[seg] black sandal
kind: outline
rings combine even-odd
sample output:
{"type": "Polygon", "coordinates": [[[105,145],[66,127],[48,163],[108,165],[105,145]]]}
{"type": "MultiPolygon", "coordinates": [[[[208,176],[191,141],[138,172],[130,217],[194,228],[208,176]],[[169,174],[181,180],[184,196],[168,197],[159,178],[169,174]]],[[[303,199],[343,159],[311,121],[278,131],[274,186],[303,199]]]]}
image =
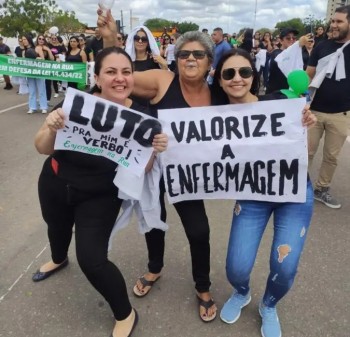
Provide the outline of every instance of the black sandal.
{"type": "Polygon", "coordinates": [[[199,315],[201,320],[206,323],[212,322],[216,317],[217,316],[217,312],[214,313],[213,316],[209,317],[208,315],[208,311],[215,303],[213,299],[211,298],[210,300],[206,301],[202,299],[197,295],[197,296],[199,307],[204,307],[206,311],[205,314],[207,316],[202,316],[200,310],[199,311],[199,315]]]}
{"type": "Polygon", "coordinates": [[[133,292],[136,297],[143,297],[147,295],[150,291],[155,283],[156,282],[159,280],[160,276],[158,276],[156,280],[152,281],[146,280],[144,276],[143,276],[138,279],[141,283],[142,285],[142,289],[144,289],[146,287],[150,287],[147,291],[143,292],[140,291],[136,284],[133,289],[133,292]]]}

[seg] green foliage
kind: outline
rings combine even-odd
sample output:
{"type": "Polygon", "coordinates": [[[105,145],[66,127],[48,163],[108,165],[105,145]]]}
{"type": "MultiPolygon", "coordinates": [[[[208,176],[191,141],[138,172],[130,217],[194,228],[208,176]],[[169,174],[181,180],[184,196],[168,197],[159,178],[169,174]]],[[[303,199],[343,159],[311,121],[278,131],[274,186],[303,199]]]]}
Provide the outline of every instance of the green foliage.
{"type": "Polygon", "coordinates": [[[285,28],[292,28],[297,30],[298,32],[299,30],[299,36],[306,34],[305,27],[301,19],[299,18],[293,18],[293,19],[286,21],[282,21],[277,23],[275,27],[276,29],[275,33],[274,31],[274,36],[278,34],[280,30],[284,29],[285,28]]]}
{"type": "Polygon", "coordinates": [[[308,17],[303,19],[303,22],[306,34],[307,33],[311,33],[309,32],[315,33],[317,28],[317,27],[321,26],[325,29],[327,25],[327,23],[326,19],[316,19],[312,16],[308,16],[308,17]]]}
{"type": "Polygon", "coordinates": [[[82,33],[86,30],[86,25],[81,23],[75,16],[74,12],[65,11],[59,10],[53,17],[51,22],[50,23],[49,27],[55,26],[59,28],[59,34],[64,37],[68,40],[74,34],[78,33],[82,33]]]}
{"type": "Polygon", "coordinates": [[[144,25],[152,31],[163,31],[165,27],[168,28],[172,26],[172,23],[169,21],[164,19],[156,18],[152,18],[154,19],[149,19],[144,22],[144,25]]]}
{"type": "Polygon", "coordinates": [[[81,32],[87,26],[79,22],[79,20],[75,18],[75,13],[66,11],[59,10],[55,0],[22,0],[18,2],[15,0],[5,0],[2,5],[0,3],[0,26],[1,34],[8,37],[15,37],[23,34],[32,32],[43,33],[51,27],[56,26],[59,28],[60,34],[66,35],[66,37],[73,33],[81,32]]]}
{"type": "Polygon", "coordinates": [[[178,23],[173,23],[173,27],[177,27],[180,33],[183,34],[186,32],[191,31],[198,31],[199,27],[197,24],[191,22],[187,22],[186,21],[178,23]]]}
{"type": "Polygon", "coordinates": [[[144,25],[152,31],[164,31],[165,28],[168,29],[171,27],[176,27],[180,33],[184,33],[188,31],[192,31],[200,29],[198,28],[200,27],[196,24],[191,22],[176,22],[158,18],[152,18],[154,19],[149,19],[144,22],[144,25]]]}
{"type": "Polygon", "coordinates": [[[28,33],[33,31],[42,32],[45,30],[45,24],[49,16],[50,12],[54,11],[57,7],[57,6],[54,0],[38,0],[34,1],[28,0],[23,0],[18,2],[15,0],[5,0],[1,6],[0,4],[0,27],[2,34],[8,37],[15,37],[19,34],[28,33]]]}

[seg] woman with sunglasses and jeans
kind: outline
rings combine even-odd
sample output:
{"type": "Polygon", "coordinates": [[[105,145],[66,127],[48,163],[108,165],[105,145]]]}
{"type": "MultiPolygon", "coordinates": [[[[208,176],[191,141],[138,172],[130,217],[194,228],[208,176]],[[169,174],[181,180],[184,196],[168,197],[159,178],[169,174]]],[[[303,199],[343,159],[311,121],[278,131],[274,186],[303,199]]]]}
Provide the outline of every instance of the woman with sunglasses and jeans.
{"type": "MultiPolygon", "coordinates": [[[[259,245],[271,215],[274,214],[274,229],[270,257],[270,271],[265,290],[259,306],[259,311],[262,318],[261,332],[263,337],[281,337],[281,329],[275,305],[287,294],[293,283],[310,224],[313,210],[313,193],[311,181],[307,178],[307,194],[305,203],[256,201],[248,200],[238,200],[234,208],[226,262],[226,271],[228,279],[234,289],[233,293],[224,305],[219,316],[227,324],[233,324],[240,318],[241,309],[251,301],[251,293],[249,284],[251,271],[254,265],[259,245]]],[[[225,54],[219,62],[215,72],[212,90],[216,105],[248,103],[287,98],[283,94],[279,93],[262,96],[256,96],[259,78],[253,61],[247,51],[238,48],[232,50],[225,54]]],[[[315,117],[305,106],[302,119],[304,126],[313,126],[316,121],[315,117]]]]}
{"type": "MultiPolygon", "coordinates": [[[[44,34],[40,34],[37,38],[36,43],[36,49],[41,49],[45,58],[45,60],[49,60],[53,61],[54,57],[48,45],[44,34]]],[[[52,81],[49,79],[45,79],[46,94],[48,105],[50,101],[52,92],[51,87],[51,85],[52,81]]]]}
{"type": "MultiPolygon", "coordinates": [[[[31,114],[37,110],[37,98],[38,98],[41,111],[43,114],[47,114],[48,104],[46,94],[45,79],[41,78],[33,78],[29,77],[27,78],[29,93],[29,99],[28,103],[29,107],[28,114],[31,114]]],[[[48,52],[49,48],[47,47],[35,46],[31,35],[27,34],[22,36],[22,41],[24,49],[21,55],[25,58],[38,59],[45,59],[44,51],[48,52]]]]}
{"type": "MultiPolygon", "coordinates": [[[[132,94],[149,99],[153,110],[164,109],[207,106],[211,105],[211,95],[208,85],[205,80],[213,59],[214,45],[209,35],[197,31],[184,33],[178,40],[175,49],[175,54],[178,70],[178,75],[170,71],[150,70],[142,72],[135,72],[135,86],[132,94]]],[[[179,215],[189,242],[192,261],[192,274],[195,284],[196,293],[199,303],[199,315],[201,320],[207,322],[215,320],[217,309],[210,292],[210,230],[203,200],[175,202],[174,207],[179,215]]],[[[164,264],[163,260],[165,244],[164,240],[165,232],[154,229],[145,235],[147,244],[149,261],[148,266],[148,272],[138,279],[133,291],[136,296],[142,297],[148,294],[154,284],[159,278],[164,264]]],[[[109,10],[107,17],[101,16],[102,12],[98,9],[98,25],[106,46],[115,44],[116,28],[115,22],[109,10]]],[[[165,206],[163,201],[162,206],[162,219],[166,216],[165,206]]]]}

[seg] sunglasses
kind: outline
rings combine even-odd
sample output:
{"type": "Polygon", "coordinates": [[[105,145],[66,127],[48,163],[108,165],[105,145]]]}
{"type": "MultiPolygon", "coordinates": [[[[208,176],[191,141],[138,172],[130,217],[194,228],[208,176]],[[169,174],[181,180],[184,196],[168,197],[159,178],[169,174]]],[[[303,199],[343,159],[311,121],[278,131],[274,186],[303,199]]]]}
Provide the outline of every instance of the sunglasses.
{"type": "Polygon", "coordinates": [[[195,59],[204,59],[207,54],[207,52],[202,50],[180,50],[179,52],[178,50],[177,57],[180,59],[188,59],[191,54],[192,54],[195,59]]]}
{"type": "Polygon", "coordinates": [[[294,41],[298,38],[294,37],[285,37],[285,40],[292,41],[294,41]]]}
{"type": "Polygon", "coordinates": [[[117,37],[118,42],[119,41],[122,41],[122,37],[117,37]]]}
{"type": "MultiPolygon", "coordinates": [[[[245,79],[250,78],[253,74],[253,69],[250,67],[241,67],[239,68],[238,69],[238,73],[240,77],[245,79]]],[[[227,68],[222,71],[222,75],[221,75],[224,80],[231,80],[235,77],[237,68],[227,68]]]]}
{"type": "Polygon", "coordinates": [[[134,35],[134,41],[138,42],[142,41],[140,42],[144,43],[148,42],[148,38],[146,36],[142,36],[134,35]]]}
{"type": "Polygon", "coordinates": [[[38,38],[38,40],[44,40],[44,38],[38,38]]]}

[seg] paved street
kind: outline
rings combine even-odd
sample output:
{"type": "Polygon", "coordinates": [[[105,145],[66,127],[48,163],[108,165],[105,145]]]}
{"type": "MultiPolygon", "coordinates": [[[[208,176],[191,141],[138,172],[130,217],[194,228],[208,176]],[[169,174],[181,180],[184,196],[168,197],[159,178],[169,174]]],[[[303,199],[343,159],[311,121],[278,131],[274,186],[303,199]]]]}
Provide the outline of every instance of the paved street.
{"type": "MultiPolygon", "coordinates": [[[[71,262],[67,268],[45,281],[37,284],[31,281],[31,275],[43,263],[50,259],[46,228],[41,216],[37,193],[37,182],[40,170],[45,157],[37,153],[33,145],[34,135],[46,117],[39,113],[27,115],[27,97],[16,95],[16,89],[5,91],[1,82],[0,87],[0,282],[0,337],[106,337],[110,335],[114,322],[110,309],[104,300],[89,284],[80,270],[76,260],[74,242],[71,246],[69,256],[71,262]]],[[[253,298],[251,304],[245,308],[239,321],[232,326],[225,324],[218,318],[213,323],[205,324],[200,321],[195,293],[192,280],[189,247],[179,219],[173,207],[169,205],[168,220],[170,227],[166,239],[165,267],[161,278],[146,298],[140,299],[133,296],[131,291],[135,281],[146,269],[147,253],[144,238],[138,234],[134,221],[115,238],[110,257],[122,271],[127,283],[132,304],[139,311],[140,321],[132,337],[260,337],[260,318],[256,307],[264,290],[268,269],[268,262],[272,231],[270,225],[261,246],[251,282],[253,298]]],[[[332,191],[343,203],[341,210],[332,210],[317,202],[307,242],[293,289],[278,307],[284,337],[350,337],[350,268],[348,247],[350,242],[350,186],[349,182],[350,142],[347,142],[342,152],[332,191]]],[[[211,263],[212,293],[220,310],[232,290],[225,276],[225,258],[233,201],[219,201],[206,202],[211,228],[211,263]]],[[[320,153],[315,160],[312,176],[315,177],[320,161],[320,153]]],[[[53,99],[51,103],[58,103],[62,98],[53,99]]]]}

